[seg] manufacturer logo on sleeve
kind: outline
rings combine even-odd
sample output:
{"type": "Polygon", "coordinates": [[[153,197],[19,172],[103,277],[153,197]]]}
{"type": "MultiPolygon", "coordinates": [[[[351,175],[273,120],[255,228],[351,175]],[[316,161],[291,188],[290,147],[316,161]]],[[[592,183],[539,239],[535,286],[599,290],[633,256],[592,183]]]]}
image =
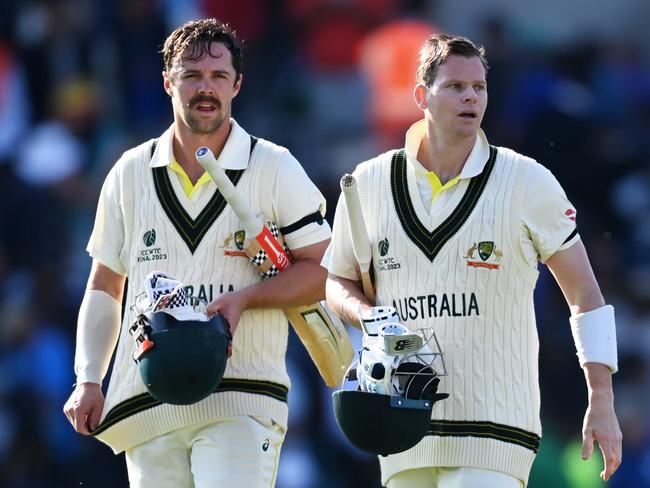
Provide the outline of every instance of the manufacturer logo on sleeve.
{"type": "Polygon", "coordinates": [[[503,255],[501,251],[495,245],[494,241],[480,241],[479,243],[475,242],[468,248],[464,257],[467,261],[467,266],[491,269],[500,269],[500,261],[503,255]]]}

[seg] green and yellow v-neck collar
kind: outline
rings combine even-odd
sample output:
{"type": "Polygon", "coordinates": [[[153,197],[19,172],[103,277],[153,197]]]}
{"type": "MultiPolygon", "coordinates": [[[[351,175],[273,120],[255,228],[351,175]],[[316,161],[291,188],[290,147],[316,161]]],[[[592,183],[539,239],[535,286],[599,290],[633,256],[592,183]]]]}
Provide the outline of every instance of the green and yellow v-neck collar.
{"type": "MultiPolygon", "coordinates": [[[[159,147],[158,141],[154,141],[152,148],[152,176],[157,197],[165,213],[176,230],[193,255],[205,235],[223,211],[227,203],[217,188],[213,195],[196,218],[192,218],[180,201],[173,188],[167,164],[160,164],[161,156],[156,159],[156,154],[163,154],[164,149],[159,147]]],[[[248,135],[242,130],[247,140],[245,144],[241,140],[239,145],[244,147],[248,150],[245,166],[241,169],[228,169],[224,163],[226,175],[236,187],[249,161],[250,157],[257,142],[257,138],[248,135]]],[[[231,138],[229,138],[218,160],[222,158],[231,138]]],[[[171,146],[171,139],[167,143],[171,146]]],[[[242,166],[240,160],[238,166],[242,166]]]]}
{"type": "Polygon", "coordinates": [[[428,260],[433,261],[444,244],[449,241],[468,219],[484,191],[495,163],[497,152],[495,147],[489,146],[489,155],[483,165],[483,170],[477,175],[472,177],[462,198],[454,210],[441,224],[430,232],[420,219],[413,204],[413,198],[420,198],[420,195],[410,195],[407,177],[407,158],[406,151],[402,149],[395,152],[391,160],[390,179],[390,184],[394,207],[402,227],[409,239],[421,250],[428,260]]]}

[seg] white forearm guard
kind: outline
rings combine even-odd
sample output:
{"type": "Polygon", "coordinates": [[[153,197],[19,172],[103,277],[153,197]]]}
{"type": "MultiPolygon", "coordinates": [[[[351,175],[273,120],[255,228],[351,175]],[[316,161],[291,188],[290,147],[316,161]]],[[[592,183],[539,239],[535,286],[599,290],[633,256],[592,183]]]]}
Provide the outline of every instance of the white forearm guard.
{"type": "Polygon", "coordinates": [[[597,309],[570,317],[571,330],[576,347],[580,366],[584,367],[585,363],[591,362],[605,364],[614,373],[618,371],[617,358],[617,347],[614,308],[610,305],[606,305],[597,309]]]}
{"type": "Polygon", "coordinates": [[[86,290],[79,312],[77,328],[75,361],[74,368],[78,384],[89,382],[101,384],[103,378],[106,374],[110,362],[111,356],[117,342],[120,326],[120,303],[107,293],[97,290],[86,290]]]}

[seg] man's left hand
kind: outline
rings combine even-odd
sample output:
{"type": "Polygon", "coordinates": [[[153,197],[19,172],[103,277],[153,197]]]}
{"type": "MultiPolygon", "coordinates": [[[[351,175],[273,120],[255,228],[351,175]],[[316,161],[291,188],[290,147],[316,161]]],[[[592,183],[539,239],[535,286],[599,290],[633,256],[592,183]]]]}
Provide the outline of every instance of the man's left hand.
{"type": "MultiPolygon", "coordinates": [[[[622,435],[614,409],[613,400],[613,395],[610,387],[609,391],[591,390],[589,397],[589,405],[586,412],[583,425],[583,442],[582,457],[585,461],[590,458],[594,447],[594,441],[597,441],[603,456],[604,468],[599,476],[605,481],[609,480],[621,463],[622,457],[622,435]]],[[[596,366],[605,367],[600,364],[596,366]]]]}
{"type": "Polygon", "coordinates": [[[217,313],[222,314],[228,321],[230,328],[231,335],[234,337],[235,332],[239,322],[241,315],[248,306],[248,300],[245,290],[240,291],[223,293],[214,300],[207,305],[207,315],[211,316],[217,313]]]}

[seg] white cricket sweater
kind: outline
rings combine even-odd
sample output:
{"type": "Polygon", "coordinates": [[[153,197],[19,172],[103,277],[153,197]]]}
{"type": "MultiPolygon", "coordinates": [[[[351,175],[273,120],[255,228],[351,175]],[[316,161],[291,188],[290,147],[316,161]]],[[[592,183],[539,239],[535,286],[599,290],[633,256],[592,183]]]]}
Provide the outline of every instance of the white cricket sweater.
{"type": "MultiPolygon", "coordinates": [[[[162,404],[151,397],[146,391],[133,358],[134,342],[127,329],[135,318],[129,307],[136,294],[142,292],[145,278],[153,270],[163,271],[191,288],[193,294],[209,301],[222,292],[240,289],[260,280],[256,270],[237,248],[234,235],[241,227],[236,217],[219,193],[204,192],[196,202],[187,198],[178,179],[173,177],[166,166],[152,168],[149,164],[152,157],[152,140],[125,153],[108,175],[102,192],[94,234],[89,245],[89,253],[101,262],[113,263],[117,257],[102,249],[100,235],[107,232],[102,222],[108,203],[119,206],[124,234],[124,245],[118,256],[129,278],[126,308],[101,421],[95,435],[117,453],[175,429],[196,423],[234,415],[268,416],[287,429],[287,395],[290,384],[285,365],[288,331],[287,320],[282,310],[249,310],[242,314],[233,342],[233,351],[218,391],[196,404],[183,406],[162,404]]],[[[259,138],[246,169],[235,177],[237,189],[242,192],[254,212],[278,221],[269,211],[273,211],[271,189],[279,164],[289,151],[259,138]]],[[[311,202],[314,193],[305,188],[303,193],[313,195],[305,198],[304,209],[319,207],[320,201],[311,202]]]]}
{"type": "Polygon", "coordinates": [[[442,378],[438,391],[450,393],[450,398],[434,404],[430,431],[418,445],[403,453],[380,458],[383,484],[398,471],[429,466],[470,466],[504,472],[526,482],[539,445],[541,433],[538,376],[538,342],[533,303],[533,293],[538,271],[527,263],[519,244],[523,201],[529,169],[533,161],[505,148],[490,148],[490,158],[480,176],[458,182],[463,187],[440,214],[430,216],[421,204],[413,204],[420,198],[414,172],[404,156],[392,164],[393,151],[360,165],[355,172],[365,219],[373,249],[377,304],[393,305],[398,311],[404,324],[410,327],[434,327],[444,355],[449,375],[442,378]]]}

